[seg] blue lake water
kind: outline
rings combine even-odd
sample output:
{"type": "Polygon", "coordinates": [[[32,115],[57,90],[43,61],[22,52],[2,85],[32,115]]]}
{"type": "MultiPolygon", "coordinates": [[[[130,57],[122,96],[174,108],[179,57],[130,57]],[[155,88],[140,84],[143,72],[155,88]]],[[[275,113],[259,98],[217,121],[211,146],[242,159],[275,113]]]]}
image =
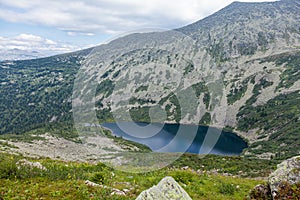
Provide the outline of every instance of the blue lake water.
{"type": "Polygon", "coordinates": [[[119,122],[115,123],[103,123],[102,126],[112,131],[113,135],[148,146],[153,152],[186,152],[196,154],[207,154],[230,155],[239,155],[248,144],[241,138],[235,134],[214,128],[210,128],[206,126],[175,124],[161,124],[157,123],[151,124],[135,122],[119,122]]]}

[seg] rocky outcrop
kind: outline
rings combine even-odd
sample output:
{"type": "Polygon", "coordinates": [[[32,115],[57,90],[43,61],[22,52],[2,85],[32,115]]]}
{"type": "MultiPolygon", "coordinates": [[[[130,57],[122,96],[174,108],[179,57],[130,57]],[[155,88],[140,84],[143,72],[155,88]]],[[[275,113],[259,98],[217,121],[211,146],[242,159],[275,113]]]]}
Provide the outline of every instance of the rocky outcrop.
{"type": "Polygon", "coordinates": [[[25,159],[23,159],[19,160],[16,164],[17,164],[17,168],[20,169],[22,165],[23,166],[27,166],[31,168],[36,168],[41,170],[45,170],[43,171],[47,170],[47,168],[43,166],[40,162],[32,162],[25,159]]]}
{"type": "Polygon", "coordinates": [[[191,200],[190,196],[189,196],[183,188],[171,177],[165,177],[165,178],[161,180],[158,184],[159,185],[154,186],[151,188],[142,192],[137,198],[136,200],[158,200],[156,199],[165,200],[191,200]]]}
{"type": "Polygon", "coordinates": [[[270,174],[268,182],[272,193],[273,198],[274,197],[277,195],[278,191],[278,189],[281,183],[286,182],[292,185],[300,182],[300,156],[295,156],[297,157],[294,157],[284,161],[277,166],[277,170],[270,174]]]}
{"type": "Polygon", "coordinates": [[[277,165],[277,170],[270,174],[268,179],[268,183],[264,184],[260,184],[254,187],[250,192],[247,199],[251,200],[258,199],[264,199],[268,200],[271,199],[275,200],[290,199],[300,199],[300,155],[292,158],[288,159],[277,165]]]}

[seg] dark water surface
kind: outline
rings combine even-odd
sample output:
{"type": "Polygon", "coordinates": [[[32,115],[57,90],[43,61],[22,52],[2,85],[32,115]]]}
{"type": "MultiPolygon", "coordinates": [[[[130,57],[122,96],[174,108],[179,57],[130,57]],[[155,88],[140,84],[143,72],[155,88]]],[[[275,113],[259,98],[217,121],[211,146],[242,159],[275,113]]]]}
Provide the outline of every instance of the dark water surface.
{"type": "Polygon", "coordinates": [[[102,126],[112,131],[115,136],[143,144],[147,146],[156,152],[185,152],[197,154],[208,154],[231,155],[239,155],[248,144],[240,137],[232,133],[205,126],[174,124],[161,124],[157,123],[153,124],[129,122],[119,122],[117,123],[103,123],[102,126]]]}

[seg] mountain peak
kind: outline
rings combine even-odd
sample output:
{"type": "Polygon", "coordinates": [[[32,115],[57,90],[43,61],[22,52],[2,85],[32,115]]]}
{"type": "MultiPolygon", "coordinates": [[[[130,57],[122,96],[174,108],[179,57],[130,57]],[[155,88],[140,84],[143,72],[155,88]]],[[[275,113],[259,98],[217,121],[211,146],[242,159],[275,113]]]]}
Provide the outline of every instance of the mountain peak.
{"type": "MultiPolygon", "coordinates": [[[[216,30],[217,29],[223,28],[227,25],[240,24],[244,24],[244,26],[257,23],[267,23],[273,20],[272,26],[278,28],[278,24],[275,23],[275,18],[279,18],[277,19],[281,21],[283,26],[285,22],[287,27],[289,25],[289,18],[293,18],[299,25],[300,17],[300,0],[280,0],[282,1],[266,2],[243,2],[235,1],[229,5],[215,13],[207,17],[196,22],[186,26],[179,29],[178,30],[189,35],[189,34],[199,30],[208,31],[212,29],[216,30]]],[[[269,28],[265,30],[269,30],[270,26],[269,28]]]]}

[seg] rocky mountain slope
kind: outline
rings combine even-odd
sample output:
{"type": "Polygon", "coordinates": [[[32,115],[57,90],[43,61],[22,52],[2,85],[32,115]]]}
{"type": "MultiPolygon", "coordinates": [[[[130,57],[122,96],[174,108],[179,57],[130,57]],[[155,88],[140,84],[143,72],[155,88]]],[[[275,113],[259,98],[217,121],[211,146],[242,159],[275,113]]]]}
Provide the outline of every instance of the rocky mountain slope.
{"type": "Polygon", "coordinates": [[[0,63],[0,72],[1,78],[0,89],[1,133],[22,132],[43,125],[71,122],[73,118],[78,126],[91,122],[95,123],[115,120],[156,121],[160,122],[201,124],[229,128],[249,140],[250,145],[243,155],[282,159],[299,154],[300,116],[299,100],[300,96],[300,0],[282,0],[277,2],[259,3],[245,3],[235,2],[211,16],[187,26],[173,31],[133,34],[115,40],[107,44],[84,51],[41,59],[0,63]]]}

